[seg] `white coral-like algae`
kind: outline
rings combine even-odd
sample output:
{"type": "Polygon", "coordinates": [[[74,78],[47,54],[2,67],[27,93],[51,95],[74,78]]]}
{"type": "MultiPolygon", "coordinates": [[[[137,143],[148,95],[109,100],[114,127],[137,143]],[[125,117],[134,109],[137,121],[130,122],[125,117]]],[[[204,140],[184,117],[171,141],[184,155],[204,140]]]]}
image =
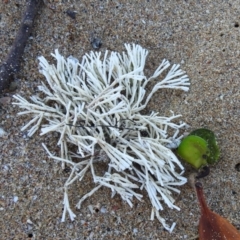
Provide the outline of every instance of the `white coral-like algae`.
{"type": "Polygon", "coordinates": [[[152,204],[151,219],[157,218],[168,231],[172,231],[175,225],[169,226],[158,212],[163,209],[165,203],[170,208],[180,210],[174,203],[172,192],[180,192],[176,187],[186,183],[186,178],[182,176],[184,169],[179,161],[167,145],[179,139],[178,135],[179,129],[183,127],[185,123],[177,124],[173,121],[181,115],[173,115],[169,117],[160,116],[156,113],[145,115],[141,113],[157,90],[164,88],[180,89],[185,91],[189,89],[189,80],[183,71],[179,69],[179,65],[173,65],[168,73],[164,75],[163,80],[157,82],[150,93],[146,95],[146,87],[150,82],[158,80],[160,76],[170,65],[168,61],[164,60],[151,77],[147,78],[144,74],[145,60],[149,52],[138,45],[125,44],[126,53],[106,52],[103,57],[99,52],[92,52],[84,55],[81,62],[71,56],[66,59],[56,50],[53,56],[57,61],[56,66],[50,64],[43,56],[39,57],[40,65],[40,72],[46,77],[47,85],[43,81],[39,89],[46,97],[32,96],[30,102],[18,95],[13,96],[18,102],[14,103],[25,110],[18,115],[31,114],[33,119],[20,130],[30,128],[27,135],[31,136],[41,127],[41,136],[50,132],[59,132],[59,139],[57,144],[60,148],[60,156],[53,155],[43,143],[43,145],[50,158],[60,161],[63,167],[67,164],[71,169],[70,175],[64,186],[64,209],[62,218],[64,222],[67,211],[72,221],[76,216],[69,205],[68,194],[68,188],[77,180],[83,181],[86,172],[91,171],[92,177],[97,186],[79,200],[76,207],[80,208],[83,201],[103,186],[111,188],[113,197],[117,192],[131,207],[133,196],[140,200],[142,196],[138,189],[146,191],[152,204]],[[104,176],[95,175],[95,168],[99,161],[104,161],[108,164],[104,176]],[[168,136],[169,128],[173,129],[174,135],[168,136]],[[74,154],[72,151],[74,144],[76,146],[74,154]],[[78,161],[72,161],[77,157],[78,161]]]}

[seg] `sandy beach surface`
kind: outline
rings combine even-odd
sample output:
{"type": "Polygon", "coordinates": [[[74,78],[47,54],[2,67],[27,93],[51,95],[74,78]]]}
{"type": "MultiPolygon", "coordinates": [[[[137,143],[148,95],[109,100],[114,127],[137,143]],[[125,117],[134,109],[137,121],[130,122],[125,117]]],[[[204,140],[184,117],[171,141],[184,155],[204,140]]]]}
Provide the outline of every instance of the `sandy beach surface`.
{"type": "MultiPolygon", "coordinates": [[[[84,202],[80,210],[74,209],[77,216],[73,223],[68,217],[64,223],[61,222],[63,194],[62,187],[69,174],[62,170],[60,164],[48,158],[41,144],[43,142],[54,152],[59,153],[56,134],[39,136],[40,130],[32,138],[27,138],[27,132],[20,130],[32,117],[18,116],[19,108],[11,104],[13,94],[19,94],[27,98],[34,94],[44,77],[39,73],[37,57],[42,55],[54,63],[50,55],[57,48],[66,58],[70,55],[80,59],[84,53],[94,50],[96,39],[100,39],[102,43],[99,51],[109,50],[123,52],[125,43],[136,43],[149,50],[149,54],[146,65],[146,75],[150,75],[165,57],[173,64],[179,63],[191,80],[190,92],[163,89],[155,94],[148,106],[147,111],[156,111],[163,116],[171,115],[170,109],[176,114],[182,114],[181,120],[187,123],[190,127],[187,131],[202,127],[209,128],[215,132],[221,152],[219,163],[212,166],[210,175],[202,180],[208,203],[211,209],[229,220],[240,231],[240,121],[240,6],[238,1],[230,0],[173,1],[161,0],[124,0],[120,1],[110,0],[49,0],[40,10],[35,22],[32,35],[27,44],[22,62],[21,70],[16,81],[18,88],[12,92],[4,93],[1,97],[7,97],[9,101],[2,101],[0,108],[0,126],[8,133],[0,139],[0,231],[1,239],[14,240],[26,239],[49,240],[116,239],[161,240],[198,239],[198,224],[200,212],[194,190],[189,183],[180,187],[181,193],[176,196],[176,204],[182,211],[171,210],[166,207],[161,213],[168,223],[176,222],[176,226],[172,234],[168,233],[157,220],[150,221],[151,204],[145,192],[142,202],[134,199],[132,208],[118,196],[111,198],[111,190],[103,188],[84,202]]],[[[0,1],[0,60],[4,60],[11,47],[26,6],[26,1],[0,1]]],[[[88,192],[94,187],[90,173],[82,182],[77,182],[69,191],[70,202],[73,206],[84,193],[88,192]]],[[[188,177],[195,171],[185,164],[186,170],[184,176],[188,177]]],[[[104,172],[105,166],[99,165],[99,173],[104,172]]]]}

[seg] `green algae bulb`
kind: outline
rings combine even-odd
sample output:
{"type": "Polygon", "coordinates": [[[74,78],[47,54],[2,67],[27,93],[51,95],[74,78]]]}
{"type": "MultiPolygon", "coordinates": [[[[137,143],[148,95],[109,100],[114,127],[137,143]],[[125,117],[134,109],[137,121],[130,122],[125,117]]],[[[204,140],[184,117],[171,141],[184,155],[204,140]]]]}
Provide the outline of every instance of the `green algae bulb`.
{"type": "Polygon", "coordinates": [[[181,159],[190,164],[195,168],[198,169],[209,164],[212,164],[218,161],[219,157],[219,150],[215,137],[214,133],[210,130],[202,128],[203,129],[198,129],[191,132],[188,136],[183,139],[179,146],[177,150],[177,154],[181,159]]]}

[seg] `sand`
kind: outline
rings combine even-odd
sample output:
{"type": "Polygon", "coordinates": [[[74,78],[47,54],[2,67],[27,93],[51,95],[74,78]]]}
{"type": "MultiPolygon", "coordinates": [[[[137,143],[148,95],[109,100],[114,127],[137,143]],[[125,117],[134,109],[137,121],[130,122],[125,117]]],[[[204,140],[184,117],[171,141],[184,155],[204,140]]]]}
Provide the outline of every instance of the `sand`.
{"type": "MultiPolygon", "coordinates": [[[[202,127],[209,128],[215,132],[221,151],[220,162],[211,167],[211,174],[202,180],[210,209],[227,218],[240,231],[240,147],[239,105],[240,101],[240,4],[235,0],[197,1],[139,1],[129,1],[48,0],[38,14],[32,35],[27,44],[23,58],[21,71],[16,80],[18,86],[16,90],[2,95],[11,99],[14,94],[19,94],[27,98],[37,92],[37,87],[44,78],[38,71],[37,57],[41,55],[51,60],[50,53],[57,48],[65,57],[72,55],[80,59],[83,54],[97,48],[90,43],[95,38],[101,39],[102,45],[99,50],[124,51],[123,43],[138,43],[150,51],[145,72],[150,74],[165,57],[173,63],[180,63],[182,69],[186,71],[191,81],[191,87],[189,92],[165,90],[156,93],[148,106],[148,111],[157,111],[162,115],[170,115],[170,109],[176,114],[182,114],[182,118],[190,127],[187,131],[202,127]],[[77,14],[74,18],[72,11],[77,14]]],[[[67,218],[66,223],[61,223],[62,207],[62,187],[68,176],[58,163],[49,159],[41,145],[42,141],[57,155],[59,150],[56,144],[57,135],[39,136],[40,130],[31,138],[27,138],[27,132],[20,132],[21,127],[30,120],[30,117],[18,117],[19,107],[6,103],[0,106],[0,125],[7,133],[0,141],[1,174],[0,179],[0,225],[1,239],[42,239],[46,240],[87,239],[194,239],[198,238],[198,224],[200,213],[194,190],[189,183],[181,187],[181,194],[176,197],[176,205],[182,208],[180,212],[165,208],[161,214],[169,223],[177,221],[177,224],[172,234],[168,233],[157,220],[149,221],[151,205],[145,193],[142,203],[135,199],[133,209],[118,196],[111,198],[111,190],[103,188],[83,203],[82,208],[76,211],[77,217],[73,223],[67,218]]],[[[21,17],[26,5],[25,1],[0,2],[0,21],[1,39],[0,60],[4,60],[11,46],[19,26],[21,17]]],[[[90,174],[82,182],[78,182],[69,193],[71,204],[76,203],[80,197],[94,186],[90,174]]],[[[196,171],[186,165],[185,176],[188,177],[196,171]]],[[[104,171],[104,166],[99,165],[98,172],[104,171]]]]}

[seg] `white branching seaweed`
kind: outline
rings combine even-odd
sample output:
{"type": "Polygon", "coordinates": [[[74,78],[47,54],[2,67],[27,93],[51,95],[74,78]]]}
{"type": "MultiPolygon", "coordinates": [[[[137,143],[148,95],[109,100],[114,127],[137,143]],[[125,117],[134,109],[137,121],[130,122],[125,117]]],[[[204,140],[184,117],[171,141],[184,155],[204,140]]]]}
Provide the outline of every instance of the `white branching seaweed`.
{"type": "Polygon", "coordinates": [[[182,176],[184,168],[174,154],[167,146],[179,140],[178,133],[185,123],[177,124],[173,121],[181,115],[173,115],[169,117],[163,117],[155,113],[145,115],[141,113],[157,90],[164,88],[172,88],[187,91],[190,85],[189,80],[183,71],[179,69],[179,65],[174,65],[161,81],[157,82],[150,93],[146,97],[146,87],[151,81],[158,80],[160,76],[170,65],[168,61],[164,60],[151,77],[147,78],[144,74],[145,60],[149,52],[138,45],[125,44],[126,53],[106,52],[103,57],[100,53],[92,52],[84,55],[81,62],[71,56],[66,59],[56,50],[52,55],[57,61],[57,66],[51,65],[43,56],[39,57],[40,65],[40,71],[45,77],[48,84],[42,83],[39,89],[46,97],[32,96],[30,102],[18,95],[13,96],[18,102],[13,103],[24,109],[19,115],[29,114],[33,116],[31,121],[20,130],[30,128],[27,135],[31,136],[41,127],[41,136],[50,132],[59,132],[59,139],[57,144],[60,148],[60,156],[53,155],[43,143],[43,146],[50,158],[60,161],[63,168],[66,164],[71,170],[70,175],[64,186],[64,209],[62,218],[64,222],[67,211],[72,221],[76,216],[70,208],[68,197],[68,187],[77,180],[82,181],[86,172],[90,170],[96,187],[80,199],[76,206],[80,208],[83,201],[89,197],[101,187],[109,187],[112,191],[112,197],[117,193],[131,206],[133,196],[140,200],[142,196],[137,189],[145,189],[152,204],[151,219],[157,218],[168,231],[172,231],[175,225],[169,226],[158,212],[163,209],[163,202],[170,208],[180,210],[174,203],[172,192],[180,193],[177,187],[186,183],[186,178],[182,176]],[[100,160],[108,163],[105,174],[101,176],[95,175],[95,167],[100,160]],[[174,135],[168,136],[169,128],[173,129],[174,135]],[[77,150],[73,153],[71,149],[74,144],[77,150]],[[72,160],[77,157],[78,161],[72,160]]]}

